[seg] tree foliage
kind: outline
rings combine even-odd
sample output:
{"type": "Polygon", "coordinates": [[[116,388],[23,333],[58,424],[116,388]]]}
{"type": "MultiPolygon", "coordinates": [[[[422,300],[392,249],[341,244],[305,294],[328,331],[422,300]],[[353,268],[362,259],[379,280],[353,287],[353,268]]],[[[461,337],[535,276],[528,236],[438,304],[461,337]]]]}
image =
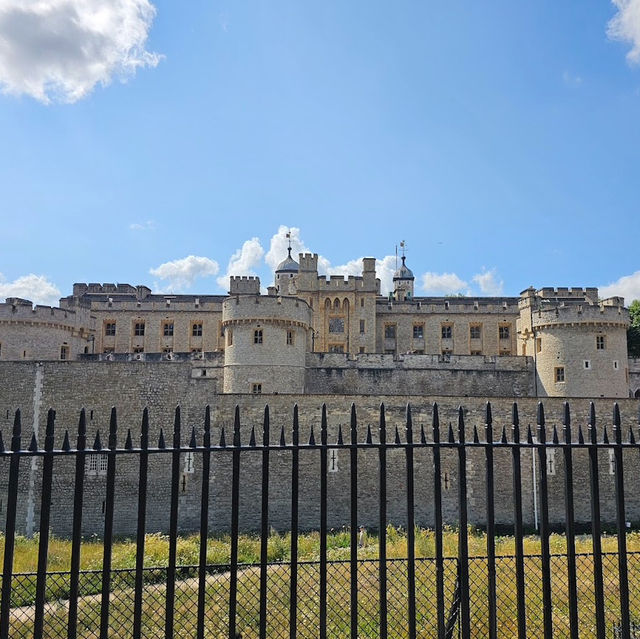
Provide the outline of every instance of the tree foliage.
{"type": "Polygon", "coordinates": [[[627,336],[628,340],[628,352],[631,357],[640,357],[640,300],[635,300],[630,304],[629,308],[631,323],[627,336]]]}

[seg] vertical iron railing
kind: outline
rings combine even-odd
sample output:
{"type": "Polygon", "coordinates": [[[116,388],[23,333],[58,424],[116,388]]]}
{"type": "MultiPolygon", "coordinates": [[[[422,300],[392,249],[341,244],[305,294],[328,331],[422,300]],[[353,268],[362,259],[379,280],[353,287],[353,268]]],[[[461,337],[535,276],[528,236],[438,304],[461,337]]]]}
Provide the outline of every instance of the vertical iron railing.
{"type": "Polygon", "coordinates": [[[414,425],[415,408],[406,406],[403,429],[395,425],[395,439],[388,436],[388,410],[380,404],[376,438],[370,425],[360,440],[355,404],[350,409],[349,441],[343,441],[342,425],[337,426],[337,451],[348,450],[348,514],[336,515],[329,477],[329,453],[333,472],[337,458],[329,446],[330,410],[323,404],[319,424],[308,423],[309,438],[302,444],[299,406],[292,408],[290,444],[285,439],[285,423],[279,424],[280,441],[272,443],[271,428],[274,417],[265,406],[261,442],[252,429],[248,442],[242,442],[242,414],[236,406],[230,443],[222,426],[218,444],[212,440],[211,409],[206,406],[200,439],[196,427],[184,443],[180,406],[176,408],[170,446],[160,427],[157,447],[150,446],[150,414],[143,410],[138,448],[129,426],[123,446],[118,444],[118,413],[112,408],[106,449],[98,432],[92,433],[94,444],[87,447],[86,411],[80,412],[74,449],[68,430],[56,427],[56,411],[49,410],[42,445],[33,435],[24,450],[20,411],[15,411],[10,447],[6,450],[0,432],[0,459],[5,458],[6,486],[5,535],[0,607],[0,639],[10,639],[21,614],[30,616],[31,630],[22,636],[45,637],[54,617],[53,583],[62,573],[49,572],[50,535],[55,513],[56,472],[73,472],[70,567],[65,584],[68,601],[60,636],[75,639],[82,624],[92,623],[102,639],[111,634],[115,615],[123,615],[118,597],[131,597],[130,637],[143,637],[148,606],[161,592],[165,639],[185,635],[183,612],[178,613],[180,579],[194,576],[193,635],[200,639],[223,632],[235,639],[248,623],[261,639],[272,635],[307,636],[310,622],[321,638],[348,635],[353,639],[371,632],[382,638],[403,633],[412,639],[425,633],[443,639],[458,632],[465,639],[475,636],[498,637],[503,611],[498,597],[511,597],[518,639],[542,631],[542,636],[607,637],[607,624],[622,638],[630,639],[640,614],[640,587],[627,545],[627,516],[638,517],[637,504],[624,496],[637,491],[639,455],[627,453],[640,450],[632,429],[624,429],[619,407],[615,404],[608,437],[607,425],[597,431],[595,405],[590,405],[587,437],[580,424],[574,431],[568,402],[562,408],[562,436],[548,424],[542,402],[537,407],[535,440],[531,428],[521,431],[518,405],[513,403],[510,438],[505,424],[497,430],[493,407],[486,403],[483,432],[475,426],[469,438],[464,408],[457,407],[457,428],[451,423],[441,434],[439,406],[431,406],[431,437],[414,425]],[[97,573],[101,582],[90,592],[99,617],[91,621],[82,616],[86,594],[82,557],[85,493],[89,454],[105,458],[102,566],[97,573]],[[38,459],[36,476],[39,531],[36,572],[30,578],[30,594],[17,596],[14,566],[17,536],[22,527],[22,458],[38,459]],[[168,507],[168,557],[160,592],[149,589],[158,581],[145,566],[148,496],[159,468],[170,484],[168,507]],[[133,466],[136,486],[135,563],[130,584],[123,588],[118,571],[112,569],[114,544],[121,515],[118,488],[119,470],[133,466]],[[194,485],[198,493],[198,563],[191,572],[178,564],[178,535],[184,503],[180,499],[182,454],[199,461],[201,480],[194,485]],[[278,570],[269,559],[269,529],[276,516],[270,486],[276,476],[290,479],[290,541],[286,593],[281,599],[272,593],[278,570]],[[260,487],[259,551],[259,588],[247,589],[239,551],[241,498],[242,480],[260,487]],[[215,567],[207,565],[207,547],[215,508],[210,507],[211,485],[230,460],[229,564],[215,567]],[[317,571],[312,574],[299,552],[300,509],[309,505],[301,500],[300,481],[317,482],[319,499],[317,571]],[[592,552],[587,556],[576,551],[577,499],[590,502],[592,552]],[[430,581],[426,577],[415,526],[426,509],[434,526],[430,581]],[[600,506],[604,495],[614,498],[608,513],[615,509],[616,552],[605,561],[602,546],[603,520],[600,506]],[[535,499],[540,517],[540,556],[526,555],[524,541],[529,499],[535,499]],[[377,481],[365,488],[377,490],[377,519],[360,511],[360,474],[375,464],[377,481]],[[333,559],[328,522],[341,515],[348,530],[349,551],[338,563],[333,559]],[[508,578],[502,554],[496,552],[497,516],[513,525],[514,547],[508,578]],[[406,524],[406,555],[401,560],[393,556],[386,528],[393,523],[406,524]],[[486,527],[486,553],[481,559],[470,552],[468,524],[480,521],[486,527]],[[373,558],[359,554],[359,528],[364,525],[377,529],[377,553],[373,558]],[[551,554],[552,521],[563,525],[567,552],[560,558],[551,554]],[[211,586],[224,595],[223,614],[211,630],[213,611],[206,596],[211,586]],[[457,549],[446,552],[443,529],[447,520],[456,524],[457,549]],[[497,494],[498,468],[511,474],[511,503],[504,503],[505,486],[497,494]],[[305,605],[310,579],[315,581],[317,621],[305,605]],[[562,482],[555,483],[555,453],[562,457],[562,482]],[[247,596],[257,597],[255,621],[247,613],[247,596]],[[522,466],[530,459],[537,471],[530,484],[522,466]],[[345,568],[343,582],[337,590],[334,564],[345,568]],[[335,606],[347,611],[337,632],[335,606]],[[428,466],[428,491],[416,476],[428,466]],[[482,509],[469,499],[471,490],[483,498],[482,509]],[[287,462],[284,476],[274,466],[274,459],[287,462]],[[559,596],[566,604],[564,617],[556,611],[559,596]],[[401,464],[389,449],[404,451],[401,464]],[[401,578],[395,567],[400,560],[406,567],[401,578]],[[374,606],[370,580],[374,573],[376,598],[374,606]],[[164,464],[150,464],[153,456],[163,456],[164,464]],[[273,630],[274,623],[286,623],[286,631],[273,630]],[[504,578],[510,579],[511,591],[504,593],[504,578]],[[612,614],[611,593],[616,592],[616,609],[612,614]],[[60,447],[56,449],[56,430],[62,434],[60,447]],[[482,559],[482,573],[473,567],[482,559]],[[455,560],[455,584],[450,568],[455,560]]]}

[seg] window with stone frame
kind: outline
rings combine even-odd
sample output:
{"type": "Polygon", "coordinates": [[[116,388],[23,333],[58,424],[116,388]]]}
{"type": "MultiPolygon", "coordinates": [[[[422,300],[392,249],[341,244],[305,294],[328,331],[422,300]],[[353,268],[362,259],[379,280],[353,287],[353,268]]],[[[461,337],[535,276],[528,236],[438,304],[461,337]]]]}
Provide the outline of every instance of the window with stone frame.
{"type": "Polygon", "coordinates": [[[145,335],[145,322],[143,321],[139,321],[134,324],[134,336],[138,336],[140,337],[145,335]]]}
{"type": "Polygon", "coordinates": [[[329,317],[329,333],[344,333],[344,317],[329,317]]]}
{"type": "Polygon", "coordinates": [[[452,339],[452,328],[453,328],[451,324],[442,324],[441,327],[441,335],[442,339],[452,339]]]}
{"type": "Polygon", "coordinates": [[[481,339],[481,336],[482,326],[478,324],[474,324],[476,325],[470,325],[469,332],[470,330],[470,339],[474,340],[481,339]]]}
{"type": "Polygon", "coordinates": [[[63,360],[67,360],[69,357],[69,349],[68,345],[62,345],[60,349],[60,359],[63,360]]]}
{"type": "Polygon", "coordinates": [[[104,323],[104,335],[108,337],[111,336],[115,336],[116,334],[116,322],[109,322],[109,321],[104,323]]]}
{"type": "Polygon", "coordinates": [[[565,382],[565,368],[563,367],[555,367],[554,372],[554,379],[556,383],[561,383],[565,382]]]}
{"type": "Polygon", "coordinates": [[[163,325],[163,336],[166,337],[172,337],[174,334],[174,324],[171,320],[171,322],[164,322],[163,325]]]}
{"type": "Polygon", "coordinates": [[[260,383],[252,383],[251,388],[252,395],[253,394],[261,394],[262,392],[262,384],[260,383]]]}
{"type": "Polygon", "coordinates": [[[498,327],[499,335],[499,339],[503,340],[505,339],[509,339],[510,337],[510,326],[508,325],[502,325],[498,327]]]}
{"type": "Polygon", "coordinates": [[[416,339],[424,339],[424,324],[414,324],[413,327],[413,338],[416,339]]]}
{"type": "Polygon", "coordinates": [[[263,333],[262,329],[258,329],[254,331],[254,344],[262,344],[263,342],[263,333]]]}
{"type": "Polygon", "coordinates": [[[203,326],[202,322],[196,322],[192,324],[192,336],[195,337],[201,337],[203,333],[203,326]]]}
{"type": "Polygon", "coordinates": [[[295,332],[292,330],[287,330],[286,340],[286,344],[289,345],[294,345],[295,343],[295,332]]]}
{"type": "Polygon", "coordinates": [[[596,338],[596,349],[599,350],[605,350],[606,348],[606,337],[603,335],[597,335],[596,338]]]}
{"type": "Polygon", "coordinates": [[[396,337],[396,324],[386,324],[384,330],[384,335],[385,339],[395,339],[396,337]]]}
{"type": "Polygon", "coordinates": [[[359,322],[359,324],[360,334],[365,334],[365,320],[363,319],[362,318],[359,322]]]}

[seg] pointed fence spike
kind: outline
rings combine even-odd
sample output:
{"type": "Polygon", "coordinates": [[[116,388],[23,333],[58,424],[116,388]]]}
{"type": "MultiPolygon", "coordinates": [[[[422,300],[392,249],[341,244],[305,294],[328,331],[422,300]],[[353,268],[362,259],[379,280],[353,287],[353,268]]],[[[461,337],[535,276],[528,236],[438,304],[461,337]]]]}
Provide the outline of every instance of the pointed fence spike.
{"type": "Polygon", "coordinates": [[[19,408],[15,412],[14,419],[12,435],[11,446],[11,450],[15,452],[19,451],[21,445],[20,441],[21,437],[21,412],[19,408]]]}
{"type": "Polygon", "coordinates": [[[597,426],[596,425],[596,413],[595,406],[594,402],[590,402],[590,415],[589,424],[593,427],[597,426]]]}
{"type": "Polygon", "coordinates": [[[568,444],[571,443],[572,436],[571,431],[571,419],[569,402],[565,402],[564,404],[563,417],[564,442],[568,444]]]}
{"type": "Polygon", "coordinates": [[[553,430],[553,443],[555,444],[559,444],[558,432],[557,431],[557,427],[554,423],[553,430]]]}
{"type": "Polygon", "coordinates": [[[255,427],[252,425],[251,429],[249,445],[251,447],[256,447],[255,427]]]}
{"type": "Polygon", "coordinates": [[[292,443],[296,448],[299,444],[299,411],[297,402],[294,406],[293,414],[292,433],[292,443]]]}
{"type": "Polygon", "coordinates": [[[621,417],[620,413],[619,404],[615,401],[613,409],[613,419],[614,437],[616,443],[621,444],[622,442],[622,436],[621,417]]]}
{"type": "Polygon", "coordinates": [[[321,445],[326,446],[328,442],[328,430],[327,411],[326,404],[323,403],[322,407],[321,420],[321,445]]]}
{"type": "Polygon", "coordinates": [[[280,446],[285,448],[286,444],[284,428],[284,425],[281,426],[280,439],[280,446]]]}
{"type": "Polygon", "coordinates": [[[453,423],[449,422],[448,431],[448,439],[449,443],[455,443],[454,431],[453,430],[452,424],[453,423]]]}
{"type": "Polygon", "coordinates": [[[477,423],[473,428],[473,443],[477,444],[480,443],[479,434],[478,435],[477,423]]]}
{"type": "Polygon", "coordinates": [[[270,444],[270,415],[269,406],[265,405],[263,416],[263,424],[262,443],[263,447],[268,447],[270,444]]]}
{"type": "Polygon", "coordinates": [[[133,448],[131,433],[130,427],[129,429],[128,427],[127,434],[125,444],[125,449],[128,450],[132,450],[133,448]]]}
{"type": "Polygon", "coordinates": [[[527,428],[527,441],[529,444],[533,444],[533,436],[532,431],[530,423],[527,428]]]}
{"type": "Polygon", "coordinates": [[[192,426],[191,439],[190,437],[189,447],[192,448],[196,448],[197,446],[197,441],[196,436],[195,427],[192,426]]]}
{"type": "Polygon", "coordinates": [[[372,444],[372,437],[371,426],[369,423],[367,426],[366,443],[368,444],[372,444]]]}
{"type": "Polygon", "coordinates": [[[86,412],[84,408],[82,408],[80,412],[78,427],[78,435],[83,437],[86,436],[86,412]]]}
{"type": "Polygon", "coordinates": [[[203,445],[206,449],[211,447],[211,422],[210,407],[208,404],[205,409],[204,431],[203,438],[203,445]]]}
{"type": "Polygon", "coordinates": [[[159,435],[158,448],[160,449],[164,449],[166,448],[166,444],[164,434],[163,428],[161,426],[159,435]]]}
{"type": "Polygon", "coordinates": [[[630,426],[629,430],[628,441],[631,444],[635,444],[635,437],[633,433],[633,430],[630,426]]]}
{"type": "Polygon", "coordinates": [[[0,453],[3,452],[5,452],[5,448],[3,440],[2,431],[0,431],[0,453]]]}
{"type": "Polygon", "coordinates": [[[339,424],[338,432],[337,445],[340,446],[344,444],[343,439],[342,426],[343,425],[339,424]]]}
{"type": "MultiPolygon", "coordinates": [[[[225,430],[224,425],[221,427],[221,431],[219,443],[219,447],[224,448],[226,447],[226,445],[225,430]]],[[[255,444],[255,439],[254,441],[254,446],[255,444]]]]}
{"type": "Polygon", "coordinates": [[[233,436],[233,446],[237,447],[241,447],[240,428],[240,408],[238,404],[235,407],[234,419],[233,436]]]}
{"type": "Polygon", "coordinates": [[[115,450],[117,446],[117,410],[115,406],[111,410],[110,423],[109,432],[108,445],[110,449],[115,450]]]}
{"type": "Polygon", "coordinates": [[[65,429],[64,434],[62,446],[62,450],[66,452],[68,452],[71,448],[68,431],[69,430],[65,429]]]}
{"type": "Polygon", "coordinates": [[[491,403],[489,400],[486,404],[486,416],[485,420],[486,424],[492,424],[493,420],[492,419],[492,410],[491,403]]]}
{"type": "Polygon", "coordinates": [[[102,450],[102,445],[100,437],[100,433],[98,429],[96,432],[95,440],[94,438],[93,450],[98,451],[102,450]]]}
{"type": "Polygon", "coordinates": [[[308,445],[311,446],[315,446],[316,441],[315,443],[314,427],[312,423],[311,427],[309,440],[308,445]]]}
{"type": "Polygon", "coordinates": [[[426,444],[426,436],[423,423],[422,425],[421,423],[421,431],[420,440],[422,444],[426,444]]]}
{"type": "Polygon", "coordinates": [[[181,410],[180,405],[177,405],[175,409],[174,423],[173,434],[173,448],[177,449],[181,447],[181,410]]]}
{"type": "Polygon", "coordinates": [[[610,444],[609,440],[606,423],[603,430],[603,443],[606,444],[610,444]]]}
{"type": "Polygon", "coordinates": [[[585,443],[582,425],[579,425],[578,428],[578,442],[579,444],[583,444],[585,443]]]}
{"type": "Polygon", "coordinates": [[[399,432],[397,425],[396,424],[395,431],[395,437],[394,444],[396,445],[400,445],[401,443],[399,432]]]}
{"type": "Polygon", "coordinates": [[[28,450],[32,452],[36,452],[38,450],[38,446],[36,436],[33,432],[30,442],[28,449],[28,450]]]}
{"type": "Polygon", "coordinates": [[[545,416],[544,407],[542,402],[538,402],[537,409],[537,425],[540,426],[544,426],[545,424],[545,416]]]}
{"type": "Polygon", "coordinates": [[[357,415],[356,410],[355,403],[352,402],[351,407],[350,421],[351,443],[355,445],[357,442],[358,433],[357,435],[357,415]]]}
{"type": "Polygon", "coordinates": [[[506,431],[506,427],[503,425],[502,429],[501,438],[501,443],[505,444],[508,443],[507,435],[506,431]]]}

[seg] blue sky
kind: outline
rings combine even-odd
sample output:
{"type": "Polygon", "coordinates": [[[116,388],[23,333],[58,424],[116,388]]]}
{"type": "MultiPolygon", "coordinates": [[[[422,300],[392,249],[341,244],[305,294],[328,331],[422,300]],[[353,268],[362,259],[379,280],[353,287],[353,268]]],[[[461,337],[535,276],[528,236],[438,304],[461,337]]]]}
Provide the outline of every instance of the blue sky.
{"type": "Polygon", "coordinates": [[[608,286],[603,292],[640,299],[639,223],[640,183],[640,0],[538,2],[331,1],[319,3],[215,0],[41,0],[0,2],[0,215],[0,298],[17,294],[47,304],[70,292],[74,281],[146,283],[158,291],[225,293],[227,274],[257,273],[265,286],[272,282],[272,265],[284,257],[286,228],[293,228],[294,248],[318,252],[328,273],[359,273],[361,256],[377,256],[384,287],[393,271],[395,246],[404,239],[418,294],[467,293],[516,295],[527,286],[608,286]]]}

